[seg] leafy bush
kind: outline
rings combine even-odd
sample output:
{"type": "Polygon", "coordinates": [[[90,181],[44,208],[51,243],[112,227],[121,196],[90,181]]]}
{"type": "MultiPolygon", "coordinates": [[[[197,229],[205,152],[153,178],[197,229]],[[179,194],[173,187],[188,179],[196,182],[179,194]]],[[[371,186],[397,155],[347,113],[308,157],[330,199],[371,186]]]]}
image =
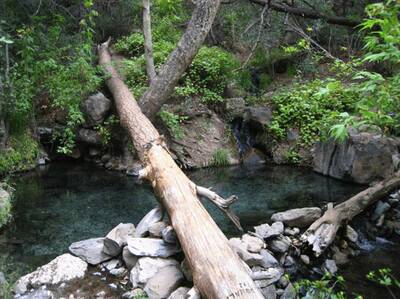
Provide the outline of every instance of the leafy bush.
{"type": "Polygon", "coordinates": [[[160,116],[162,120],[169,129],[174,137],[179,139],[182,138],[184,133],[180,125],[183,121],[187,119],[187,117],[174,114],[174,113],[166,111],[167,110],[163,110],[160,112],[160,116]]]}

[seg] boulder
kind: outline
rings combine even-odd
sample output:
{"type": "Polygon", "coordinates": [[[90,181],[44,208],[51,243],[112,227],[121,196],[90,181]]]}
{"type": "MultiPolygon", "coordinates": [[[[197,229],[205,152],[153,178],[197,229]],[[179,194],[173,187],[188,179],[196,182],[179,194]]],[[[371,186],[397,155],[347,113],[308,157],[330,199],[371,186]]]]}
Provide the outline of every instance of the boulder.
{"type": "Polygon", "coordinates": [[[112,259],[113,256],[108,255],[103,252],[104,244],[104,238],[94,238],[90,239],[84,240],[77,242],[75,242],[70,245],[69,250],[73,255],[77,256],[88,263],[92,265],[96,265],[108,260],[112,259]]]}
{"type": "Polygon", "coordinates": [[[178,267],[179,263],[174,259],[170,258],[165,259],[161,258],[141,257],[143,258],[139,258],[136,264],[132,269],[130,273],[130,280],[134,288],[140,287],[144,287],[148,280],[158,273],[160,269],[169,266],[174,266],[178,267]]]}
{"type": "Polygon", "coordinates": [[[77,135],[77,140],[80,142],[85,143],[89,145],[100,146],[102,145],[102,139],[98,132],[94,130],[90,129],[80,128],[77,135]]]}
{"type": "Polygon", "coordinates": [[[272,111],[270,108],[262,106],[255,106],[251,107],[246,107],[244,115],[244,120],[246,121],[250,121],[258,123],[265,127],[267,125],[272,121],[273,116],[272,111]]]}
{"type": "Polygon", "coordinates": [[[271,226],[268,224],[263,224],[254,227],[255,229],[255,233],[261,237],[265,239],[266,239],[277,236],[283,233],[284,229],[284,226],[282,222],[274,222],[271,226]]]}
{"type": "Polygon", "coordinates": [[[165,243],[162,239],[142,238],[128,238],[128,249],[133,255],[140,256],[160,257],[165,258],[169,257],[181,251],[180,247],[176,245],[172,244],[165,243]]]}
{"type": "Polygon", "coordinates": [[[182,273],[177,265],[172,265],[161,268],[152,278],[150,278],[147,282],[144,288],[144,290],[149,298],[150,299],[159,299],[168,298],[171,293],[178,288],[181,283],[183,282],[184,278],[182,273]]]}
{"type": "Polygon", "coordinates": [[[356,182],[362,184],[366,184],[392,176],[396,170],[394,157],[398,156],[399,150],[398,151],[399,140],[378,134],[366,132],[350,132],[350,135],[345,142],[339,143],[332,139],[325,142],[319,142],[315,145],[313,164],[314,171],[339,179],[356,182]]]}
{"type": "Polygon", "coordinates": [[[135,266],[138,260],[138,257],[132,254],[129,250],[127,246],[125,246],[122,251],[122,258],[127,268],[130,270],[135,266]]]}
{"type": "Polygon", "coordinates": [[[103,252],[108,255],[112,256],[116,256],[121,253],[122,249],[127,243],[127,237],[133,237],[135,232],[135,228],[133,224],[128,223],[124,224],[125,223],[121,223],[111,230],[104,239],[104,243],[103,252]]]}
{"type": "Polygon", "coordinates": [[[149,229],[150,226],[155,223],[160,221],[162,219],[163,215],[162,209],[160,207],[156,207],[146,214],[139,223],[136,228],[135,237],[144,237],[148,233],[149,229]]]}
{"type": "Polygon", "coordinates": [[[271,216],[271,221],[280,221],[290,226],[305,227],[309,225],[319,218],[321,217],[322,213],[321,209],[317,207],[311,207],[307,208],[303,208],[293,209],[282,212],[276,213],[271,216]]]}
{"type": "Polygon", "coordinates": [[[242,242],[246,245],[246,249],[250,252],[254,253],[258,253],[262,250],[261,249],[265,247],[265,245],[263,241],[257,237],[251,236],[248,234],[244,234],[242,237],[242,242]]]}
{"type": "Polygon", "coordinates": [[[189,291],[190,289],[186,287],[180,287],[173,292],[171,294],[168,298],[169,299],[186,299],[186,295],[189,291]]]}
{"type": "Polygon", "coordinates": [[[72,256],[71,254],[64,254],[57,257],[47,264],[38,268],[37,270],[22,277],[16,282],[15,289],[16,294],[23,294],[27,291],[29,287],[36,288],[40,287],[42,285],[54,285],[59,284],[64,282],[68,282],[75,279],[80,279],[84,277],[88,266],[86,262],[82,261],[80,258],[72,256]]]}
{"type": "Polygon", "coordinates": [[[82,107],[82,111],[85,113],[87,125],[92,126],[97,125],[103,122],[107,114],[111,107],[111,101],[107,98],[100,92],[90,96],[83,102],[82,107]]]}

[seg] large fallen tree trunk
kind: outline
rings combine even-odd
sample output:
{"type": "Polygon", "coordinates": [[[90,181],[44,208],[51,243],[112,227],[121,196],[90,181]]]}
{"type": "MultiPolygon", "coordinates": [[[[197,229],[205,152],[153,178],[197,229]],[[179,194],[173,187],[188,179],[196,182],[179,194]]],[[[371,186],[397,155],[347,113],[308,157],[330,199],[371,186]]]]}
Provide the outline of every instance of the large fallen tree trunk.
{"type": "Polygon", "coordinates": [[[341,225],[348,222],[368,207],[394,190],[400,188],[400,173],[397,173],[394,177],[380,182],[373,186],[359,193],[348,200],[334,207],[330,203],[327,210],[322,217],[316,220],[301,237],[303,241],[311,245],[316,256],[319,256],[334,240],[337,232],[341,225]]]}
{"type": "MultiPolygon", "coordinates": [[[[140,175],[150,181],[156,195],[168,213],[173,227],[180,241],[181,245],[192,271],[194,283],[204,298],[250,298],[255,299],[263,297],[241,261],[235,252],[231,249],[225,236],[198,200],[197,191],[204,196],[213,197],[216,203],[220,202],[218,198],[196,186],[182,171],[172,159],[162,138],[149,120],[141,111],[133,96],[112,65],[110,54],[108,50],[109,41],[99,46],[99,62],[104,68],[108,76],[106,82],[114,98],[122,126],[126,128],[138,153],[141,160],[145,167],[140,175]]],[[[227,200],[226,203],[232,202],[234,200],[227,200]]]]}

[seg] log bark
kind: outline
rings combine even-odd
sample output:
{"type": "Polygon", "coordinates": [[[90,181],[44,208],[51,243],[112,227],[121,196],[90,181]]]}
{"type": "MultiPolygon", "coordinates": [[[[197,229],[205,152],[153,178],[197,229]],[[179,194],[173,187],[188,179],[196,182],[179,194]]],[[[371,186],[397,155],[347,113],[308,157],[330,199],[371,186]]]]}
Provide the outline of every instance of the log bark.
{"type": "Polygon", "coordinates": [[[126,128],[145,167],[140,175],[150,181],[156,196],[168,213],[173,227],[178,237],[193,274],[194,283],[204,298],[247,298],[255,299],[264,298],[247,272],[237,254],[231,249],[225,236],[198,200],[196,186],[182,171],[171,157],[162,138],[147,117],[143,114],[131,93],[111,64],[111,58],[108,49],[109,41],[99,46],[100,63],[104,68],[108,76],[106,83],[114,97],[121,124],[126,128]]]}
{"type": "Polygon", "coordinates": [[[249,0],[256,4],[264,6],[269,4],[270,9],[280,12],[287,13],[305,18],[314,19],[321,19],[326,21],[327,23],[346,26],[354,28],[360,24],[360,20],[355,20],[344,17],[327,15],[314,10],[311,10],[298,7],[290,6],[286,4],[280,3],[276,3],[270,0],[249,0]]]}
{"type": "Polygon", "coordinates": [[[316,256],[319,256],[334,240],[337,232],[340,226],[348,222],[378,200],[386,196],[394,190],[400,188],[400,173],[397,173],[394,177],[380,182],[373,186],[359,193],[348,200],[334,207],[330,203],[327,210],[324,215],[313,223],[301,237],[302,241],[308,243],[312,248],[316,256]]]}
{"type": "Polygon", "coordinates": [[[156,76],[156,72],[154,63],[153,50],[152,38],[151,25],[150,2],[150,0],[143,0],[143,23],[144,43],[145,53],[146,65],[146,69],[150,84],[153,81],[156,76]]]}
{"type": "Polygon", "coordinates": [[[161,107],[172,93],[178,81],[192,61],[203,43],[212,25],[220,4],[220,0],[198,0],[186,30],[174,51],[169,56],[166,62],[161,68],[149,88],[140,100],[140,106],[144,114],[151,119],[157,114],[161,107]]]}

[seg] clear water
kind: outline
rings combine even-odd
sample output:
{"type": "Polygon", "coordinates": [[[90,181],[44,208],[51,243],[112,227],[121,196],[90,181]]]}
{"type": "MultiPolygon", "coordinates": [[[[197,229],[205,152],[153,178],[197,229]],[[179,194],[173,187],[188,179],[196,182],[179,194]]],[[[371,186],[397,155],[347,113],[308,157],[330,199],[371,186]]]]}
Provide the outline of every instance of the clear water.
{"type": "MultiPolygon", "coordinates": [[[[15,179],[16,196],[14,203],[14,218],[9,228],[0,235],[0,268],[7,272],[18,269],[21,274],[47,262],[57,255],[67,251],[68,246],[75,241],[93,237],[103,236],[120,222],[130,222],[136,224],[157,203],[149,185],[139,183],[136,179],[114,172],[108,172],[88,164],[74,164],[69,162],[51,164],[44,168],[15,179]]],[[[239,196],[239,201],[235,204],[234,209],[245,229],[251,229],[251,226],[267,222],[272,213],[291,208],[310,206],[321,206],[330,201],[341,201],[360,191],[361,187],[345,183],[315,174],[311,170],[284,166],[262,165],[264,166],[236,167],[197,170],[188,174],[193,181],[202,186],[211,187],[220,194],[224,196],[235,194],[239,196]]],[[[207,202],[207,208],[225,233],[231,236],[239,233],[223,214],[207,202]]]]}

